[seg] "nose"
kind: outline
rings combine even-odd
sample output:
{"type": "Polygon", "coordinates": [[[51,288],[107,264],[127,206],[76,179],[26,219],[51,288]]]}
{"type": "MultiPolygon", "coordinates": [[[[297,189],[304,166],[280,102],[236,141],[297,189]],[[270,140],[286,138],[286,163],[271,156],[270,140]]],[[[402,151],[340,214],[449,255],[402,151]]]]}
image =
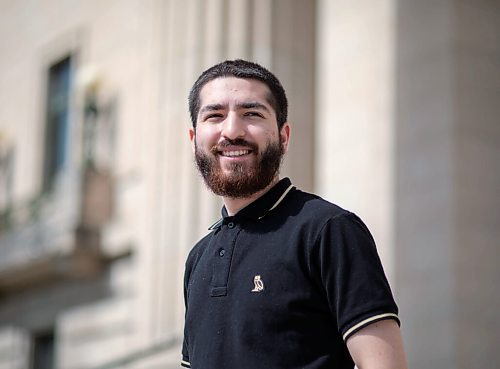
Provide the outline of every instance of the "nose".
{"type": "Polygon", "coordinates": [[[243,137],[245,134],[245,126],[243,121],[239,118],[237,114],[233,113],[230,113],[223,122],[222,127],[221,134],[224,138],[232,140],[234,139],[243,137]]]}

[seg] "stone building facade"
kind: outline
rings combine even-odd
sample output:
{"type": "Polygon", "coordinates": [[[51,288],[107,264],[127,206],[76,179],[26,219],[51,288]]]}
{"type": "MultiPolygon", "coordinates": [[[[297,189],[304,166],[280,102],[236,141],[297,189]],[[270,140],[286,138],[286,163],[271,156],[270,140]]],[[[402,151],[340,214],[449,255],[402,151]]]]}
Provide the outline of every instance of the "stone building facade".
{"type": "Polygon", "coordinates": [[[282,81],[289,96],[292,143],[283,170],[300,188],[315,192],[359,214],[371,228],[400,308],[410,367],[450,369],[493,367],[500,362],[497,348],[500,296],[498,292],[500,221],[500,103],[500,2],[484,0],[409,1],[405,0],[202,0],[0,1],[0,264],[0,369],[179,368],[183,320],[182,279],[184,260],[191,246],[218,217],[221,203],[204,188],[194,169],[188,134],[187,92],[202,69],[227,58],[248,58],[268,66],[282,81]]]}

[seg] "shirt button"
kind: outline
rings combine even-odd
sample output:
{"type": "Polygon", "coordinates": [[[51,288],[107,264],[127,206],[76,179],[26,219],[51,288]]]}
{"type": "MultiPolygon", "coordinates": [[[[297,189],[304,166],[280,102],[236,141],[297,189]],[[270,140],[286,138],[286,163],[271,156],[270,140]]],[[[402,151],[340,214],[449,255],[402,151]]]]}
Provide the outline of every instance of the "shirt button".
{"type": "Polygon", "coordinates": [[[235,224],[233,222],[229,222],[228,224],[228,228],[230,228],[230,229],[234,228],[235,224]]]}
{"type": "Polygon", "coordinates": [[[223,249],[222,248],[219,252],[219,256],[222,257],[225,255],[225,250],[223,249]]]}

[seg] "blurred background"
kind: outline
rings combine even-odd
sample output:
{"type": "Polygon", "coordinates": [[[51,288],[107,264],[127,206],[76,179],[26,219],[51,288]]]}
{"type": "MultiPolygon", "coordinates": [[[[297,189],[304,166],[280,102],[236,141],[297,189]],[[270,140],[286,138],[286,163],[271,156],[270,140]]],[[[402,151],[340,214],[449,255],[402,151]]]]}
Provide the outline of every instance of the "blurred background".
{"type": "Polygon", "coordinates": [[[179,368],[184,309],[182,294],[183,263],[189,250],[219,216],[221,203],[204,188],[194,169],[188,134],[187,93],[203,69],[227,58],[244,58],[256,61],[271,69],[282,81],[290,100],[291,147],[282,172],[303,190],[312,191],[359,214],[372,230],[399,306],[410,367],[425,369],[500,368],[499,338],[500,299],[500,2],[496,0],[73,0],[0,0],[0,369],[48,369],[179,368]]]}

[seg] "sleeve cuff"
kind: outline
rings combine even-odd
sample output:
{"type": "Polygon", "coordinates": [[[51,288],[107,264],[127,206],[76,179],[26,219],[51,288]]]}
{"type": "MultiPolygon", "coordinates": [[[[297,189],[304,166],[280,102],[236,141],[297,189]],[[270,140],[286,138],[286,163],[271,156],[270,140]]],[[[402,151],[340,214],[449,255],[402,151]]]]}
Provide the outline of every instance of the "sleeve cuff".
{"type": "Polygon", "coordinates": [[[191,368],[191,366],[190,362],[189,362],[186,360],[182,359],[181,362],[181,366],[187,368],[191,368]]]}
{"type": "Polygon", "coordinates": [[[389,319],[397,320],[396,321],[400,326],[400,321],[398,315],[393,313],[387,313],[383,314],[380,314],[372,316],[361,321],[357,323],[351,327],[343,334],[343,339],[345,343],[349,337],[363,328],[369,325],[378,321],[389,319]]]}

